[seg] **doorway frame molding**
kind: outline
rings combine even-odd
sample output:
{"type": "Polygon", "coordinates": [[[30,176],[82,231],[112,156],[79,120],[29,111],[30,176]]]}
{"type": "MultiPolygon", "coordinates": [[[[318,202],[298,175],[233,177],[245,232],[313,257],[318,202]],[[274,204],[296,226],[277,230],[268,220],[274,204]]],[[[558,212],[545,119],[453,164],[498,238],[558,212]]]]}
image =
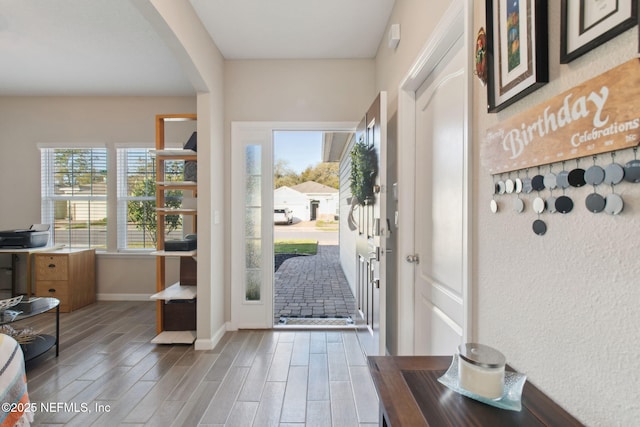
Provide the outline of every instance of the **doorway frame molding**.
{"type": "MultiPolygon", "coordinates": [[[[243,182],[242,165],[236,163],[240,160],[234,154],[234,148],[239,144],[243,144],[242,140],[249,133],[263,135],[268,135],[268,145],[272,156],[274,141],[274,132],[283,131],[354,132],[358,123],[347,121],[320,121],[298,122],[276,121],[232,121],[231,126],[231,139],[232,153],[231,157],[232,199],[232,211],[238,202],[234,192],[240,191],[239,182],[243,182]]],[[[238,242],[240,232],[234,230],[242,229],[242,241],[244,237],[244,217],[240,215],[231,217],[231,244],[230,309],[230,320],[227,324],[227,331],[234,331],[247,328],[256,329],[273,329],[273,309],[274,287],[273,268],[269,272],[263,271],[263,289],[269,293],[270,307],[266,309],[264,323],[247,323],[242,319],[237,306],[242,304],[242,295],[245,277],[243,264],[245,252],[239,253],[240,247],[232,242],[238,242]]],[[[269,253],[263,253],[263,257],[273,257],[273,227],[267,227],[266,223],[272,225],[272,213],[262,213],[269,218],[263,218],[262,229],[263,235],[269,236],[265,242],[270,243],[269,253]]],[[[273,191],[271,191],[267,203],[263,206],[266,212],[272,212],[273,206],[273,191]]],[[[267,173],[273,176],[273,158],[270,164],[270,169],[267,173]]]]}
{"type": "Polygon", "coordinates": [[[472,337],[472,309],[473,305],[471,287],[472,253],[471,189],[472,185],[472,144],[470,140],[472,125],[472,81],[471,30],[473,26],[473,1],[453,0],[398,87],[398,231],[398,312],[398,355],[415,355],[414,347],[415,327],[414,323],[415,309],[415,265],[405,261],[406,256],[414,254],[415,248],[415,200],[415,189],[416,101],[415,92],[422,85],[457,39],[462,36],[467,60],[465,67],[466,80],[464,113],[465,125],[463,132],[465,140],[464,153],[465,174],[464,178],[463,241],[463,269],[462,273],[464,309],[463,318],[463,342],[470,342],[472,337]]]}

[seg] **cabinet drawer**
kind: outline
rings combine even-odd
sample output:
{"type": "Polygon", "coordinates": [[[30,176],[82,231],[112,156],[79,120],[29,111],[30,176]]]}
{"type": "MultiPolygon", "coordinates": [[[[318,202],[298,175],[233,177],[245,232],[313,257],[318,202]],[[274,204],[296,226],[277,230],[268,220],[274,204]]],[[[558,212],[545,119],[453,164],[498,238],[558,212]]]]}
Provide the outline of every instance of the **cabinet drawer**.
{"type": "Polygon", "coordinates": [[[53,297],[60,300],[60,312],[68,312],[72,310],[72,303],[68,288],[67,282],[53,281],[47,281],[43,282],[36,282],[36,288],[35,295],[42,297],[53,297]]]}
{"type": "Polygon", "coordinates": [[[67,280],[68,276],[68,264],[69,258],[65,255],[36,255],[35,264],[35,274],[36,280],[67,280]]]}
{"type": "Polygon", "coordinates": [[[36,296],[47,297],[53,297],[57,298],[61,300],[69,300],[69,292],[68,287],[66,282],[58,282],[46,281],[44,282],[36,282],[36,296]]]}

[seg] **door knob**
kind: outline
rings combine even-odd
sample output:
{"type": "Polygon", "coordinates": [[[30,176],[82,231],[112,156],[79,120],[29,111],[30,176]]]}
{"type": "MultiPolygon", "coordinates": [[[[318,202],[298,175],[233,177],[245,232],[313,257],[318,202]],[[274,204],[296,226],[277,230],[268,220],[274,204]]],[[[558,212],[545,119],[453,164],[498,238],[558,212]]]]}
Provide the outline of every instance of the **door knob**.
{"type": "Polygon", "coordinates": [[[410,263],[413,263],[418,264],[419,262],[419,256],[416,254],[412,254],[414,255],[407,255],[406,257],[406,261],[410,263]]]}

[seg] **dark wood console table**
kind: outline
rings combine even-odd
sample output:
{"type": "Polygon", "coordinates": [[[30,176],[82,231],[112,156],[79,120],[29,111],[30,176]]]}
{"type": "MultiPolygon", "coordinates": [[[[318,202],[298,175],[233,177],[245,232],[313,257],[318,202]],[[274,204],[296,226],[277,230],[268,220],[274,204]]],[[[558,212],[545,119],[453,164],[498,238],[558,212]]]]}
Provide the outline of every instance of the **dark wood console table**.
{"type": "Polygon", "coordinates": [[[518,412],[496,408],[471,399],[452,391],[436,380],[448,370],[452,356],[368,356],[369,367],[380,401],[380,425],[389,427],[450,426],[552,426],[564,427],[583,425],[527,380],[522,395],[522,410],[518,412]]]}

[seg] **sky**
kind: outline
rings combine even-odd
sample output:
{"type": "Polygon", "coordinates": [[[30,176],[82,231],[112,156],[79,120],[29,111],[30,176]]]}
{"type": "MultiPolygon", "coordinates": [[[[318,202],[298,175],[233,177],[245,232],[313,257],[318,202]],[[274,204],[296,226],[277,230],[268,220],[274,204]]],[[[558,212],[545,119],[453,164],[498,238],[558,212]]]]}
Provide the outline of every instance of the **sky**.
{"type": "Polygon", "coordinates": [[[289,168],[293,169],[296,173],[300,173],[309,166],[314,166],[321,161],[322,155],[322,132],[312,131],[278,131],[274,133],[274,163],[281,159],[286,160],[289,168]]]}

